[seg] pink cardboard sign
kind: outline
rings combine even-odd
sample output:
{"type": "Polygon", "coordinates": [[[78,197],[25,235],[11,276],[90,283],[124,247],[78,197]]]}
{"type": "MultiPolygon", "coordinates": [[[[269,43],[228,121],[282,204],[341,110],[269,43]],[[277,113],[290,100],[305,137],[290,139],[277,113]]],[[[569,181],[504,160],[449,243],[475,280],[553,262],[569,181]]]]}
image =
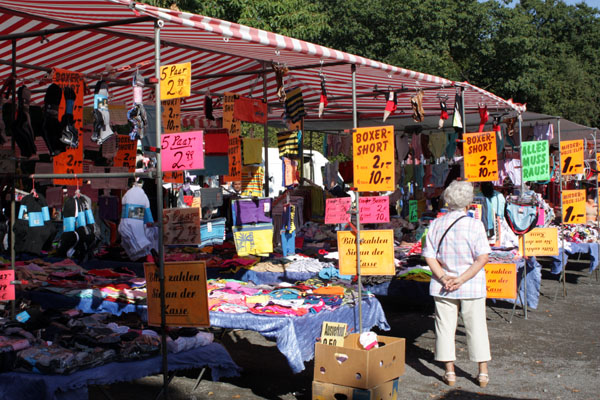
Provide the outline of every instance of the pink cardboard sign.
{"type": "Polygon", "coordinates": [[[15,300],[15,286],[10,282],[14,281],[14,270],[0,270],[0,301],[4,301],[15,300]]]}
{"type": "Polygon", "coordinates": [[[203,132],[202,130],[179,133],[163,134],[161,138],[162,171],[170,171],[204,169],[203,132]]]}
{"type": "Polygon", "coordinates": [[[389,196],[375,196],[371,197],[359,197],[360,217],[361,223],[385,223],[390,221],[389,208],[389,196]]]}
{"type": "Polygon", "coordinates": [[[346,223],[350,222],[350,215],[348,212],[351,206],[351,201],[352,201],[350,197],[343,197],[341,198],[336,198],[326,199],[325,224],[331,224],[346,223]]]}

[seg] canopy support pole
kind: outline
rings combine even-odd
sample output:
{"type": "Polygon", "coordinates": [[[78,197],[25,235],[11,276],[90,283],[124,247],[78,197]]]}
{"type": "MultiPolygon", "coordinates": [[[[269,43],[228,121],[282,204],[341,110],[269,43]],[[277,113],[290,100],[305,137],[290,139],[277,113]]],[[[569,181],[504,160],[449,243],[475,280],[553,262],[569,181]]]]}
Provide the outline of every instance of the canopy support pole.
{"type": "MultiPolygon", "coordinates": [[[[10,216],[10,247],[11,269],[14,273],[15,269],[16,254],[15,251],[15,236],[14,227],[16,216],[16,200],[15,196],[16,186],[16,178],[14,175],[12,181],[10,216]]],[[[11,63],[13,79],[11,84],[12,94],[12,106],[10,119],[11,123],[15,123],[16,113],[16,45],[17,47],[16,39],[12,39],[12,63],[11,63]]],[[[12,154],[15,154],[16,148],[15,135],[14,132],[11,136],[11,148],[12,154]]],[[[15,318],[16,314],[16,299],[11,302],[11,318],[15,318]]],[[[15,174],[17,170],[17,159],[15,158],[13,165],[15,174]]],[[[14,277],[16,280],[16,273],[14,277]]]]}
{"type": "MultiPolygon", "coordinates": [[[[560,202],[561,222],[558,229],[562,230],[564,226],[564,222],[562,217],[563,213],[563,188],[562,165],[562,157],[560,149],[561,137],[560,122],[560,118],[557,118],[557,130],[559,158],[559,167],[560,177],[559,181],[560,189],[560,202]]],[[[565,283],[566,275],[566,263],[564,262],[564,258],[566,254],[564,247],[564,237],[562,243],[563,255],[559,254],[561,265],[561,272],[559,278],[558,285],[554,297],[554,302],[556,300],[560,286],[562,280],[563,292],[563,297],[567,296],[566,295],[566,287],[565,283]]]]}
{"type": "MultiPolygon", "coordinates": [[[[361,276],[360,253],[360,215],[359,198],[360,196],[358,188],[355,187],[354,190],[356,194],[356,254],[357,260],[356,264],[357,268],[358,284],[358,303],[359,325],[359,333],[363,333],[362,310],[362,281],[361,276]]],[[[356,64],[351,64],[352,82],[352,108],[354,135],[354,130],[358,127],[357,110],[356,80],[356,64]]]]}
{"type": "MultiPolygon", "coordinates": [[[[265,197],[270,197],[269,176],[269,148],[268,125],[268,117],[269,107],[267,103],[267,105],[267,113],[263,127],[264,127],[263,137],[264,157],[265,162],[264,187],[264,191],[265,197]]],[[[266,104],[268,96],[267,89],[267,70],[265,65],[263,64],[262,76],[263,97],[266,104]]]]}

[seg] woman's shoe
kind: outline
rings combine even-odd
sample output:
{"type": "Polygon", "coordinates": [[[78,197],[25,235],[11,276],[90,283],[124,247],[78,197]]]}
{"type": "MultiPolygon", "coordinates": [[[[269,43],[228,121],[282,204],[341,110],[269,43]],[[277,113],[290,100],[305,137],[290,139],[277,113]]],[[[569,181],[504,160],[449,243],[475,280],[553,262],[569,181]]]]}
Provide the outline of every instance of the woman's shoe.
{"type": "Polygon", "coordinates": [[[478,380],[479,385],[481,388],[485,388],[489,382],[489,377],[487,373],[479,373],[477,380],[478,380]]]}
{"type": "Polygon", "coordinates": [[[456,382],[456,376],[455,372],[446,371],[444,375],[443,376],[443,381],[449,386],[454,386],[456,382]]]}

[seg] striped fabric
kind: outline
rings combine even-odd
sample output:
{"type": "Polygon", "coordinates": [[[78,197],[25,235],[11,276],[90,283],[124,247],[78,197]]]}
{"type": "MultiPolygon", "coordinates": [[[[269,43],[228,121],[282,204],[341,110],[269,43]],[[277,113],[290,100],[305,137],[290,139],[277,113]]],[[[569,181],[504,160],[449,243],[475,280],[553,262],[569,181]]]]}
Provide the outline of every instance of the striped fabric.
{"type": "Polygon", "coordinates": [[[264,169],[262,166],[242,166],[242,189],[241,196],[260,197],[263,195],[264,169]]]}
{"type": "Polygon", "coordinates": [[[301,87],[297,87],[286,91],[285,110],[286,118],[290,120],[294,123],[298,122],[306,115],[302,93],[301,87]]]}
{"type": "Polygon", "coordinates": [[[277,133],[277,139],[280,157],[287,157],[298,158],[299,154],[299,149],[300,131],[283,131],[277,133]]]}

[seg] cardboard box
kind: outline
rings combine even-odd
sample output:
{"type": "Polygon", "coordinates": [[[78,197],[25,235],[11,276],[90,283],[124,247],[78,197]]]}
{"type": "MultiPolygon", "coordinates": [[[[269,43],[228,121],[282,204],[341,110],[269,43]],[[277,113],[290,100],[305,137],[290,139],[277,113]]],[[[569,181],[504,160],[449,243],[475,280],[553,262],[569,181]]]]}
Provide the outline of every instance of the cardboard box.
{"type": "Polygon", "coordinates": [[[382,383],[390,381],[404,374],[405,368],[405,339],[385,336],[378,336],[379,348],[364,350],[359,342],[359,334],[355,333],[348,336],[345,341],[343,347],[333,346],[317,343],[315,345],[314,381],[330,383],[356,388],[369,389],[382,383]]]}
{"type": "Polygon", "coordinates": [[[385,382],[371,389],[362,389],[328,383],[313,381],[312,386],[312,400],[337,400],[341,399],[350,400],[395,400],[399,398],[398,389],[398,378],[391,381],[385,382]]]}

